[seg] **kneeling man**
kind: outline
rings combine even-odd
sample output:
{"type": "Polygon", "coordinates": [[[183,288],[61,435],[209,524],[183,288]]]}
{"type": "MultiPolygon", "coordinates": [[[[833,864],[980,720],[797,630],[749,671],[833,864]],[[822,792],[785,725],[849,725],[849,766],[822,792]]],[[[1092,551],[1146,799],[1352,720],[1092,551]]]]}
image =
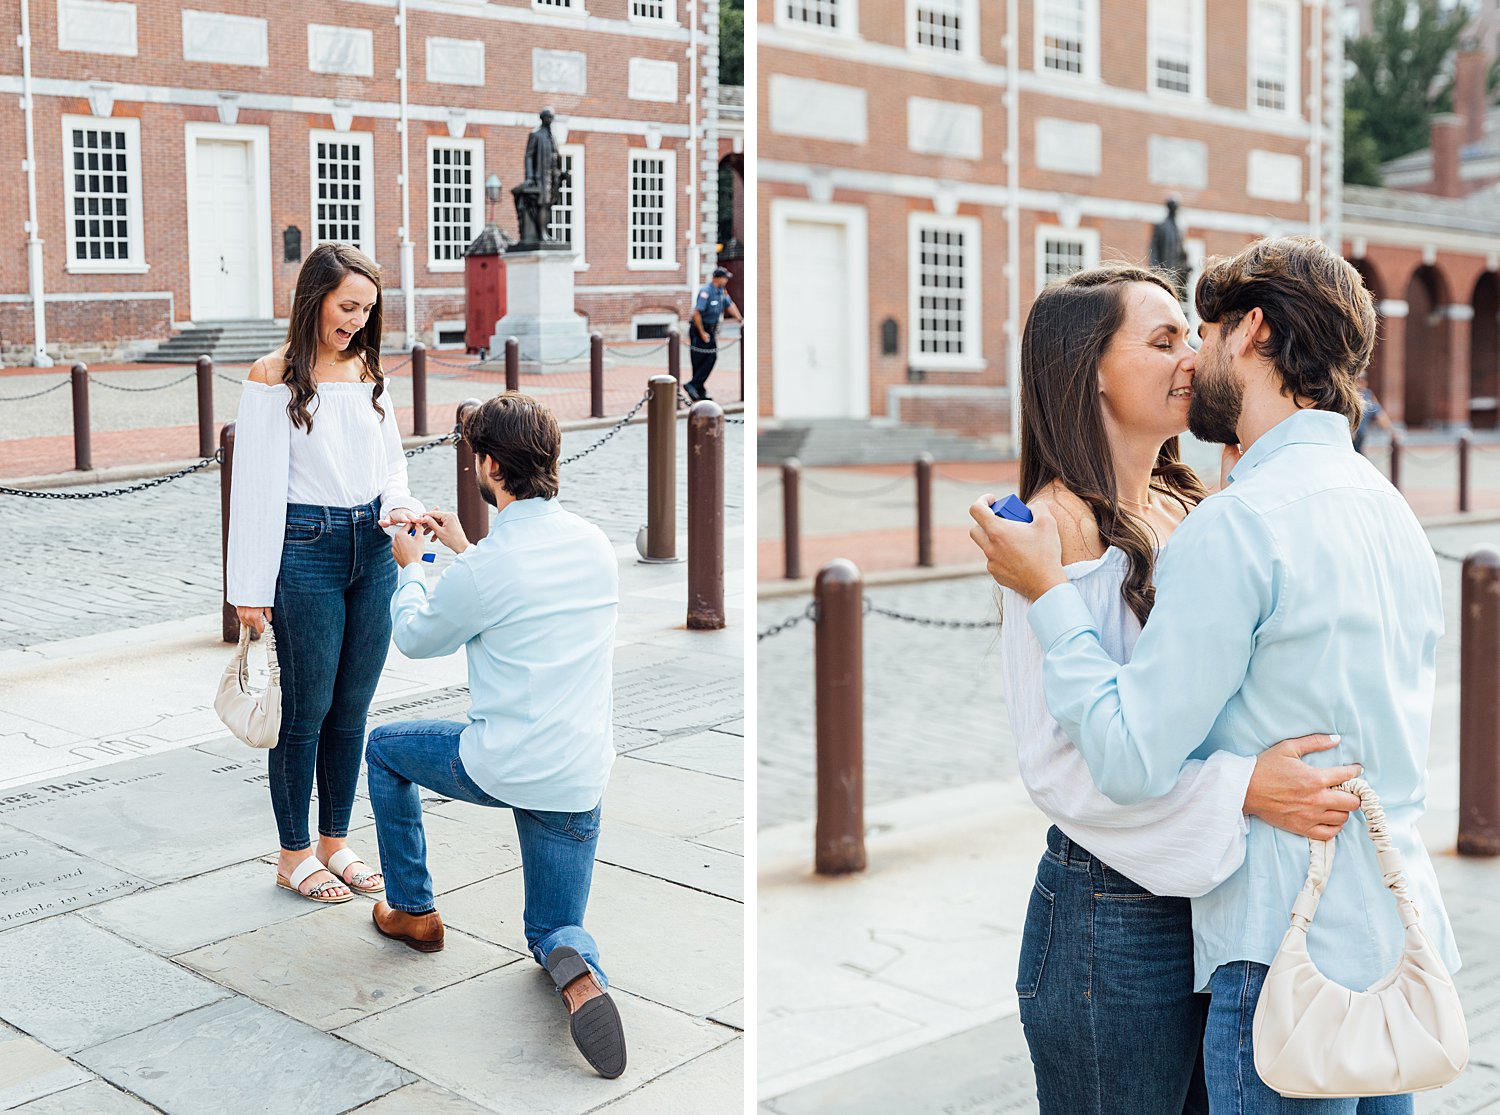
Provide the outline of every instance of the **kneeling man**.
{"type": "Polygon", "coordinates": [[[613,548],[601,530],[558,503],[560,431],[551,413],[527,395],[505,394],[491,399],[469,414],[462,436],[473,452],[480,494],[499,511],[488,538],[470,546],[454,514],[433,509],[419,524],[459,556],[432,587],[423,575],[421,535],[397,534],[392,547],[401,571],[391,605],[396,646],[410,658],[438,657],[466,646],[471,706],[467,722],[419,721],[377,726],[367,747],[370,790],[387,893],[372,915],[379,932],[425,953],[442,949],[444,932],[428,874],[419,787],[453,799],[512,810],[519,835],[525,893],[524,928],[533,956],[551,975],[567,1004],[574,1041],[596,1071],[611,1079],[623,1073],[626,1057],[623,1030],[592,937],[583,927],[600,821],[600,802],[614,758],[612,738],[612,663],[618,604],[618,570],[613,548]]]}

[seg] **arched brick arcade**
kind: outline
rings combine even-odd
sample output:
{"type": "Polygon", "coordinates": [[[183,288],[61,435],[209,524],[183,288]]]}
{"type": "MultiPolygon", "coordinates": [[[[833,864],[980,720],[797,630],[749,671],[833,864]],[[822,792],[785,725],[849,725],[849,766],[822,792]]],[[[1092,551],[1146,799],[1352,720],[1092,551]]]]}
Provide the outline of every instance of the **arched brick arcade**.
{"type": "Polygon", "coordinates": [[[1475,285],[1472,298],[1474,315],[1471,330],[1470,402],[1472,426],[1476,429],[1492,430],[1497,428],[1500,411],[1500,277],[1493,271],[1485,271],[1475,285]]]}
{"type": "Polygon", "coordinates": [[[1451,382],[1448,319],[1449,289],[1441,270],[1431,265],[1422,265],[1413,273],[1405,289],[1406,316],[1404,346],[1404,379],[1400,418],[1410,427],[1442,424],[1450,411],[1449,386],[1451,382]]]}
{"type": "Polygon", "coordinates": [[[1386,294],[1378,275],[1368,260],[1356,259],[1350,261],[1360,276],[1376,305],[1378,325],[1377,339],[1368,369],[1370,387],[1377,398],[1383,400],[1387,394],[1384,372],[1384,360],[1388,330],[1386,294]]]}

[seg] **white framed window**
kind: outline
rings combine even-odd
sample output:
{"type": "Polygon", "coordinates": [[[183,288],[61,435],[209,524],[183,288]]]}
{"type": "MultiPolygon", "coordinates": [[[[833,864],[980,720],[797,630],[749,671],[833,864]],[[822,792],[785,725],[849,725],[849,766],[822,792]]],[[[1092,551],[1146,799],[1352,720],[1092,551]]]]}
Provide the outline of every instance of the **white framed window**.
{"type": "Polygon", "coordinates": [[[631,337],[635,340],[653,340],[673,337],[676,334],[680,318],[675,313],[653,313],[633,314],[631,320],[631,337]]]}
{"type": "Polygon", "coordinates": [[[630,0],[629,13],[629,22],[678,25],[676,0],[630,0]]]}
{"type": "Polygon", "coordinates": [[[981,223],[974,217],[942,217],[926,213],[913,213],[909,225],[909,360],[912,366],[923,370],[982,370],[984,365],[980,350],[981,297],[980,292],[981,223]]]}
{"type": "Polygon", "coordinates": [[[573,17],[583,17],[588,15],[585,5],[585,0],[532,0],[531,8],[534,12],[573,17]]]}
{"type": "Polygon", "coordinates": [[[977,6],[972,0],[907,0],[907,44],[909,49],[935,52],[948,55],[975,56],[978,52],[977,6]]]}
{"type": "Polygon", "coordinates": [[[1038,227],[1036,236],[1037,290],[1041,290],[1049,284],[1077,271],[1097,265],[1099,260],[1099,234],[1097,230],[1043,225],[1038,227]]]}
{"type": "Polygon", "coordinates": [[[1205,29],[1203,0],[1150,0],[1149,31],[1148,88],[1150,92],[1201,98],[1204,94],[1204,51],[1205,29]]]}
{"type": "Polygon", "coordinates": [[[776,0],[775,24],[782,27],[833,33],[852,37],[858,34],[858,0],[776,0]]]}
{"type": "Polygon", "coordinates": [[[1287,0],[1253,0],[1250,10],[1250,73],[1249,104],[1252,110],[1300,115],[1298,100],[1300,71],[1299,50],[1299,31],[1300,5],[1287,0]]]}
{"type": "Polygon", "coordinates": [[[460,271],[463,267],[464,252],[482,228],[482,173],[484,149],[483,140],[428,136],[428,159],[429,269],[436,271],[460,271]]]}
{"type": "Polygon", "coordinates": [[[132,118],[101,118],[82,116],[63,116],[62,125],[64,183],[67,220],[67,268],[68,272],[143,273],[150,270],[144,259],[142,222],[139,119],[132,118]]]}
{"type": "Polygon", "coordinates": [[[677,193],[676,174],[676,152],[663,150],[630,150],[628,165],[628,268],[635,270],[673,270],[677,269],[676,250],[675,198],[677,193]]]}
{"type": "Polygon", "coordinates": [[[373,229],[374,219],[372,154],[373,136],[367,133],[315,130],[310,132],[311,227],[313,245],[331,241],[352,244],[373,255],[373,229]]]}
{"type": "Polygon", "coordinates": [[[1099,69],[1099,19],[1098,0],[1037,0],[1035,22],[1035,69],[1042,74],[1092,80],[1097,80],[1099,69]]]}
{"type": "Polygon", "coordinates": [[[585,221],[586,207],[584,149],[582,144],[565,144],[558,147],[564,169],[571,177],[570,183],[563,186],[558,202],[552,208],[548,234],[555,238],[569,241],[576,253],[575,270],[587,269],[585,250],[585,221]]]}
{"type": "Polygon", "coordinates": [[[446,319],[432,322],[433,348],[443,350],[464,350],[466,346],[467,321],[460,319],[446,319]]]}

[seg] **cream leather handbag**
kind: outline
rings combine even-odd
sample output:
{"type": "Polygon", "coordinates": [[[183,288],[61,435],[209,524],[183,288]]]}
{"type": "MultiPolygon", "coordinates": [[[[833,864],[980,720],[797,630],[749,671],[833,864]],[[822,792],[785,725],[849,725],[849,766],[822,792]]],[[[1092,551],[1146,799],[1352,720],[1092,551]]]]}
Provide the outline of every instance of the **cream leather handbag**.
{"type": "Polygon", "coordinates": [[[1453,1081],[1468,1063],[1469,1041],[1465,1018],[1453,980],[1420,924],[1419,912],[1408,897],[1402,857],[1390,841],[1380,800],[1364,779],[1353,779],[1338,788],[1359,795],[1386,886],[1393,893],[1405,931],[1404,948],[1394,969],[1366,991],[1353,991],[1323,976],[1308,955],[1307,936],[1334,858],[1334,841],[1311,841],[1311,863],[1306,883],[1292,906],[1291,923],[1262,987],[1253,1023],[1254,1065],[1263,1082],[1285,1097],[1304,1098],[1394,1095],[1436,1088],[1453,1081]]]}
{"type": "Polygon", "coordinates": [[[241,626],[238,646],[234,657],[221,678],[214,706],[220,719],[238,739],[254,748],[269,749],[277,745],[281,720],[281,691],[273,628],[268,622],[263,633],[268,657],[269,679],[266,690],[258,695],[248,690],[248,653],[252,628],[246,625],[241,626]]]}

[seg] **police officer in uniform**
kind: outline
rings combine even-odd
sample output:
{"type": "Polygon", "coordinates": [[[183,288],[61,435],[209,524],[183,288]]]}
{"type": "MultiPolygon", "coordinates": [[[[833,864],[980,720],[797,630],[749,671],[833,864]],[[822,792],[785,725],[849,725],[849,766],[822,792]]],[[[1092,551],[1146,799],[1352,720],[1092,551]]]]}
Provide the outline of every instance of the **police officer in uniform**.
{"type": "Polygon", "coordinates": [[[695,402],[710,398],[705,389],[706,380],[715,366],[717,355],[717,331],[722,316],[727,312],[737,321],[743,322],[743,318],[727,292],[726,287],[731,274],[727,269],[720,267],[714,270],[710,284],[703,286],[697,294],[692,316],[691,349],[692,378],[685,388],[687,396],[695,402]]]}

